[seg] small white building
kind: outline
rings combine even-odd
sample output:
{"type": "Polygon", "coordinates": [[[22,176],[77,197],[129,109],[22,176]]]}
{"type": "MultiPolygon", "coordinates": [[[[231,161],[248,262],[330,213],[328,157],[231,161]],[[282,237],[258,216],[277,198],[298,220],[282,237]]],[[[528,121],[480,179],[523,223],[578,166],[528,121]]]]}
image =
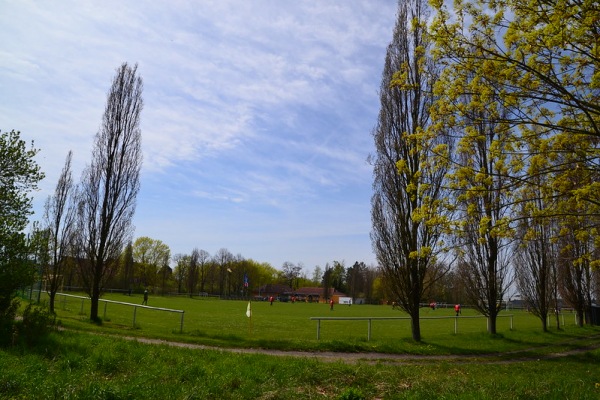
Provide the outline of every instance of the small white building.
{"type": "Polygon", "coordinates": [[[339,304],[344,305],[352,305],[352,298],[350,297],[339,297],[339,304]]]}

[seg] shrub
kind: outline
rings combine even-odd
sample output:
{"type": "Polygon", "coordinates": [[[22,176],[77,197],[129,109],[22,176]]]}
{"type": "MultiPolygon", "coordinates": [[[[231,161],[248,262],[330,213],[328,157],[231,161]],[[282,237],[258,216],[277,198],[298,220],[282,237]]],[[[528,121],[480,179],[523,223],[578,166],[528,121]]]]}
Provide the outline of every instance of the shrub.
{"type": "Polygon", "coordinates": [[[7,346],[14,343],[15,320],[18,308],[20,303],[18,299],[14,298],[9,304],[6,308],[0,306],[0,346],[7,346]]]}
{"type": "Polygon", "coordinates": [[[365,396],[357,389],[353,388],[348,388],[337,398],[340,400],[365,400],[365,396]]]}
{"type": "Polygon", "coordinates": [[[23,313],[23,317],[18,329],[19,339],[24,341],[27,345],[33,345],[48,334],[51,328],[53,320],[53,317],[49,310],[45,304],[38,305],[28,304],[23,313]]]}

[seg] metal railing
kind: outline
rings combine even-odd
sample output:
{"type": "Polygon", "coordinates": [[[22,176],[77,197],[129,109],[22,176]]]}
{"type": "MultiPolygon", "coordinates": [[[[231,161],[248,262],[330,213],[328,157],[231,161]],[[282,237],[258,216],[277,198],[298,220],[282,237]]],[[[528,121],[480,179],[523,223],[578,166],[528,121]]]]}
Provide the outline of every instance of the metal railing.
{"type": "MultiPolygon", "coordinates": [[[[135,327],[136,323],[137,308],[151,309],[150,310],[170,312],[175,313],[181,313],[180,324],[180,333],[183,332],[184,318],[184,310],[180,310],[149,306],[117,301],[108,300],[104,299],[99,299],[99,302],[104,303],[103,318],[106,319],[107,307],[109,303],[122,305],[129,306],[133,307],[133,315],[132,326],[135,327]]],[[[90,298],[88,297],[73,295],[62,293],[56,293],[57,296],[60,296],[81,299],[81,308],[80,313],[83,314],[84,312],[84,304],[86,300],[90,301],[90,298]]]]}
{"type": "MultiPolygon", "coordinates": [[[[410,320],[410,317],[310,317],[310,320],[317,320],[317,340],[320,340],[321,322],[322,320],[335,321],[340,321],[344,320],[349,321],[368,321],[367,328],[367,341],[371,341],[372,323],[373,320],[383,321],[388,320],[410,320]]],[[[489,330],[489,318],[482,316],[442,316],[440,317],[421,317],[420,320],[449,319],[454,319],[454,334],[458,333],[458,321],[461,319],[486,318],[489,330]]],[[[497,318],[506,317],[510,317],[510,330],[514,329],[513,320],[513,314],[508,315],[498,315],[497,318]]]]}

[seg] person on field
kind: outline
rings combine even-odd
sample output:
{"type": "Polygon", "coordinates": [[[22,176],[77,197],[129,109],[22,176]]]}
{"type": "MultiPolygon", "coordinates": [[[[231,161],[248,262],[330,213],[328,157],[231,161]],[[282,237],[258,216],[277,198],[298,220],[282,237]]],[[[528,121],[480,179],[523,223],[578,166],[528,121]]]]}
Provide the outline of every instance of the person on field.
{"type": "Polygon", "coordinates": [[[274,297],[272,296],[269,297],[270,305],[272,306],[274,299],[274,297]]]}
{"type": "Polygon", "coordinates": [[[330,311],[333,311],[334,303],[334,302],[333,298],[332,298],[329,303],[330,303],[330,311]]]}
{"type": "Polygon", "coordinates": [[[148,299],[148,291],[147,288],[144,292],[144,295],[142,305],[147,305],[148,299]]]}
{"type": "Polygon", "coordinates": [[[455,304],[454,309],[456,313],[456,316],[460,316],[458,315],[461,314],[461,308],[460,304],[455,304]]]}

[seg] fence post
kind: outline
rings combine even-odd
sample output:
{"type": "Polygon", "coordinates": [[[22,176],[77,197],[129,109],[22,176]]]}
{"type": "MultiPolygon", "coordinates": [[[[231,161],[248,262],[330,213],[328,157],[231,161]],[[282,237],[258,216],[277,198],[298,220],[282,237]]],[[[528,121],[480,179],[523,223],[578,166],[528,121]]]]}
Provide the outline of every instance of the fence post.
{"type": "Polygon", "coordinates": [[[317,340],[320,340],[320,321],[322,320],[318,319],[317,320],[317,340]]]}
{"type": "Polygon", "coordinates": [[[454,323],[454,333],[457,334],[457,326],[458,318],[456,315],[454,323]]]}
{"type": "Polygon", "coordinates": [[[104,302],[104,310],[103,319],[106,320],[106,311],[108,302],[104,302]]]}
{"type": "Polygon", "coordinates": [[[135,329],[136,318],[137,306],[134,306],[133,321],[133,326],[135,329]]]}
{"type": "Polygon", "coordinates": [[[85,299],[83,298],[82,297],[81,306],[80,314],[83,314],[84,310],[84,303],[85,299]]]}
{"type": "Polygon", "coordinates": [[[511,313],[510,318],[510,329],[512,332],[513,328],[513,316],[511,313]]]}
{"type": "Polygon", "coordinates": [[[371,321],[372,321],[369,317],[368,322],[368,336],[367,341],[370,341],[371,337],[371,321]]]}
{"type": "Polygon", "coordinates": [[[184,315],[184,310],[181,314],[181,320],[180,329],[180,333],[184,332],[183,331],[184,315]]]}

